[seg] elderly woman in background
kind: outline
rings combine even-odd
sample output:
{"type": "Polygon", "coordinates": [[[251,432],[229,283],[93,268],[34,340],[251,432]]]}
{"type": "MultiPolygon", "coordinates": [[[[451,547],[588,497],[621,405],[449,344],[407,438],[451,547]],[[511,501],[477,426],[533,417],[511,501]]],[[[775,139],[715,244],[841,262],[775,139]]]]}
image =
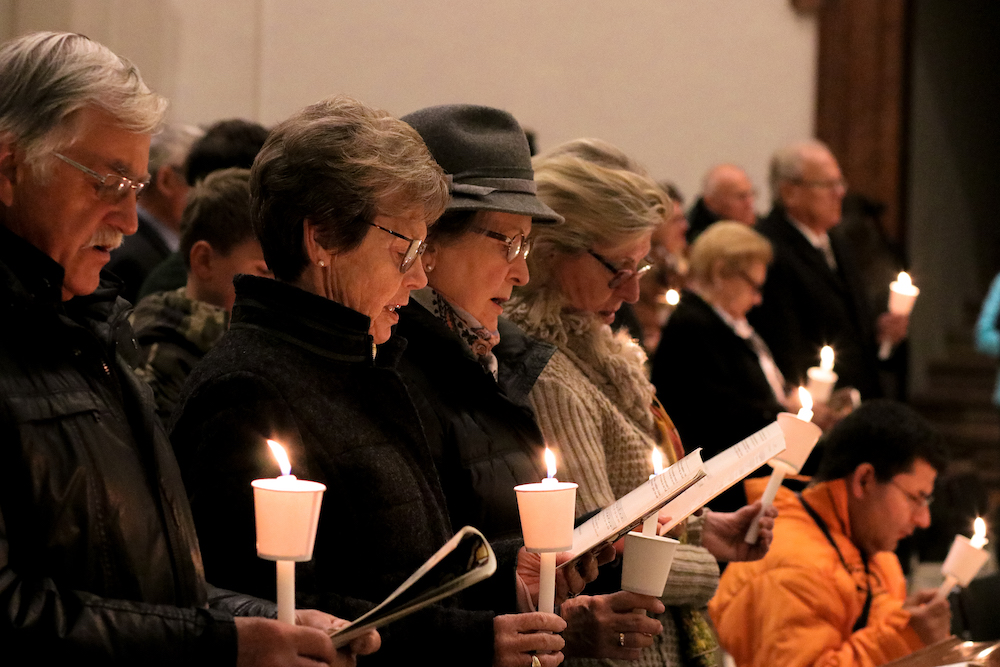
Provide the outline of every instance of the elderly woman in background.
{"type": "MultiPolygon", "coordinates": [[[[226,587],[250,589],[266,599],[275,597],[273,565],[256,557],[251,480],[278,473],[264,441],[271,437],[288,448],[294,474],[327,484],[312,562],[297,564],[299,601],[354,619],[391,593],[453,534],[428,443],[409,393],[396,368],[404,344],[390,333],[411,291],[427,284],[420,259],[428,226],[442,213],[448,196],[445,178],[416,132],[405,123],[348,98],[334,97],[307,107],[273,130],[251,170],[253,223],[274,279],[240,276],[230,330],[191,375],[174,416],[172,440],[182,464],[208,572],[226,587]]],[[[516,592],[522,590],[511,566],[494,575],[506,584],[499,599],[477,601],[476,611],[463,609],[454,597],[396,622],[383,631],[383,649],[369,664],[428,664],[433,661],[526,667],[534,662],[550,667],[561,661],[563,619],[539,612],[500,616],[486,609],[518,610],[516,592]]],[[[577,578],[562,585],[577,591],[583,583],[577,578]]]]}
{"type": "MultiPolygon", "coordinates": [[[[798,407],[786,394],[785,382],[766,345],[746,321],[746,313],[761,301],[761,291],[773,253],[769,241],[751,228],[739,222],[718,222],[701,233],[691,249],[689,286],[663,330],[660,347],[653,360],[652,381],[664,406],[671,415],[688,448],[703,447],[705,457],[711,457],[774,421],[779,412],[798,407]]],[[[710,503],[714,509],[735,510],[747,502],[741,485],[736,485],[710,503]]]]}
{"type": "MultiPolygon", "coordinates": [[[[432,443],[441,443],[434,454],[453,523],[475,525],[491,539],[521,535],[514,486],[543,478],[543,437],[530,409],[528,394],[556,347],[527,337],[519,328],[501,316],[514,288],[529,282],[527,259],[533,229],[550,227],[563,219],[536,197],[528,144],[519,123],[506,111],[473,105],[445,105],[421,110],[402,117],[422,135],[435,158],[452,180],[451,196],[446,213],[431,227],[423,260],[429,286],[413,293],[413,302],[401,310],[398,331],[408,342],[401,367],[432,443]]],[[[663,606],[656,598],[622,591],[609,595],[576,597],[562,604],[562,616],[575,621],[567,632],[566,654],[625,659],[639,658],[639,648],[649,646],[662,627],[644,611],[663,612],[663,606]],[[633,633],[634,643],[625,648],[616,641],[623,630],[633,633]],[[593,642],[593,635],[615,639],[608,642],[593,642]]]]}
{"type": "MultiPolygon", "coordinates": [[[[625,334],[614,334],[610,326],[621,304],[638,300],[639,278],[647,267],[651,234],[663,219],[668,205],[660,188],[645,175],[615,164],[612,155],[580,155],[572,142],[533,160],[539,198],[566,219],[563,225],[536,228],[529,263],[533,281],[516,291],[507,315],[531,335],[558,347],[529,396],[546,439],[559,447],[562,458],[560,478],[578,482],[578,515],[604,508],[649,478],[653,446],[661,445],[670,461],[683,454],[679,440],[663,410],[655,410],[654,389],[645,377],[643,350],[625,334]]],[[[751,548],[741,541],[758,505],[734,514],[711,513],[689,523],[686,541],[678,550],[663,598],[668,610],[659,616],[665,630],[639,660],[650,665],[713,664],[716,659],[713,635],[702,611],[718,583],[717,557],[729,560],[762,556],[770,539],[770,519],[760,542],[751,548]]],[[[639,639],[627,631],[612,639],[628,647],[639,639]]]]}

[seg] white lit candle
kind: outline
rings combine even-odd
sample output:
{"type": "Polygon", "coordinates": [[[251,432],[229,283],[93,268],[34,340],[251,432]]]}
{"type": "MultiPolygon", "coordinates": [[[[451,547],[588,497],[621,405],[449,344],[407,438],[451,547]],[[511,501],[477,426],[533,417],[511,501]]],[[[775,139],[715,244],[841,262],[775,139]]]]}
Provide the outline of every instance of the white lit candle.
{"type": "Polygon", "coordinates": [[[674,289],[668,289],[665,294],[665,300],[668,305],[673,306],[677,306],[680,300],[680,295],[678,291],[674,289]]]}
{"type": "MultiPolygon", "coordinates": [[[[655,513],[645,519],[643,523],[642,534],[646,536],[656,536],[658,531],[658,513],[655,513]]],[[[663,472],[663,457],[658,447],[654,446],[652,452],[652,463],[654,472],[649,477],[650,480],[663,472]]]]}
{"type": "Polygon", "coordinates": [[[967,586],[989,558],[989,553],[982,548],[989,542],[986,538],[986,526],[984,521],[981,517],[977,517],[974,523],[974,535],[971,539],[961,535],[957,535],[942,566],[942,572],[945,576],[945,580],[939,588],[935,599],[946,599],[955,585],[967,586]]]}
{"type": "Polygon", "coordinates": [[[279,465],[282,474],[276,478],[253,480],[258,557],[276,561],[278,620],[291,624],[295,624],[295,562],[311,560],[322,496],[326,488],[324,484],[298,479],[291,473],[291,466],[284,448],[274,440],[267,440],[268,444],[279,465]]]}
{"type": "MultiPolygon", "coordinates": [[[[920,290],[912,284],[909,274],[904,271],[899,273],[896,281],[891,282],[888,303],[888,311],[894,314],[907,316],[911,313],[920,290]]],[[[893,344],[889,341],[882,341],[879,351],[879,358],[885,360],[890,356],[893,344]]]]}
{"type": "Polygon", "coordinates": [[[760,529],[759,522],[764,513],[773,503],[775,497],[786,475],[798,473],[807,460],[822,432],[819,427],[811,422],[813,401],[809,391],[799,386],[799,399],[802,407],[796,415],[789,413],[779,413],[777,420],[782,431],[786,446],[785,450],[767,462],[773,470],[761,499],[761,509],[749,528],[745,538],[747,544],[756,544],[760,529]]]}
{"type": "Polygon", "coordinates": [[[515,486],[525,546],[529,552],[539,553],[541,558],[539,582],[539,611],[553,613],[555,589],[555,554],[572,548],[575,511],[575,499],[577,484],[560,482],[555,478],[556,468],[554,454],[546,447],[545,457],[548,476],[539,483],[515,486]]]}
{"type": "Polygon", "coordinates": [[[834,363],[834,350],[827,344],[821,350],[820,354],[821,362],[819,367],[810,367],[807,371],[808,380],[807,388],[816,403],[824,404],[828,402],[839,376],[833,371],[834,363]]]}

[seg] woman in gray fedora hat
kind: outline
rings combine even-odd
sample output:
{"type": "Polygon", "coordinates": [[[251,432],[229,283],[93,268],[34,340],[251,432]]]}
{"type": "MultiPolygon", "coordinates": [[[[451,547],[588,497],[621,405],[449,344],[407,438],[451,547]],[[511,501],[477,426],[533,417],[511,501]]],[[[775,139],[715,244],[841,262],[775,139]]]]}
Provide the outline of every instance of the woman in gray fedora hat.
{"type": "MultiPolygon", "coordinates": [[[[545,477],[542,459],[544,440],[528,402],[529,391],[555,351],[554,346],[528,337],[502,316],[513,289],[529,282],[527,263],[533,229],[550,228],[563,218],[537,198],[527,141],[517,121],[506,111],[474,105],[444,105],[421,110],[402,117],[419,132],[450,180],[448,209],[430,230],[423,260],[429,286],[413,293],[411,303],[401,310],[397,332],[408,341],[401,367],[430,440],[440,444],[434,455],[452,522],[478,526],[492,540],[521,536],[513,486],[545,477]]],[[[662,628],[660,622],[634,610],[661,612],[664,608],[656,598],[620,591],[611,595],[582,595],[562,604],[562,615],[576,619],[565,636],[577,638],[565,647],[566,656],[634,659],[662,628]],[[636,644],[627,647],[590,641],[594,636],[625,631],[636,633],[636,644]]]]}

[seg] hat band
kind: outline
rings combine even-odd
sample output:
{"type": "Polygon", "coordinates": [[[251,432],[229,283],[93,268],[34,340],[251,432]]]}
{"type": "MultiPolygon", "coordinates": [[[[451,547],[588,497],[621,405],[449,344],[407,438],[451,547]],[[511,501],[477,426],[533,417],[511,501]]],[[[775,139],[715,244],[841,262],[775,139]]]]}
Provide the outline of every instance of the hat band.
{"type": "Polygon", "coordinates": [[[449,192],[479,197],[484,197],[494,192],[508,192],[532,194],[536,194],[537,188],[535,181],[530,179],[496,178],[469,178],[457,183],[452,179],[452,175],[446,175],[448,182],[449,192]]]}

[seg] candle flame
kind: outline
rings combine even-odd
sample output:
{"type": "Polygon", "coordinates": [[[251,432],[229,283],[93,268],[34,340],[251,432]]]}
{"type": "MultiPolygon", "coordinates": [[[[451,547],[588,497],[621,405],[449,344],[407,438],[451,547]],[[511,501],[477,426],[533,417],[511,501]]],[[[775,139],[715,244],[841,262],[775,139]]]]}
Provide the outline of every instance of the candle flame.
{"type": "Polygon", "coordinates": [[[897,282],[901,287],[905,287],[907,288],[912,287],[912,283],[911,278],[908,273],[904,271],[899,273],[897,278],[897,282]]]}
{"type": "Polygon", "coordinates": [[[278,463],[282,475],[289,475],[292,470],[285,449],[277,442],[268,438],[267,443],[278,463]]]}
{"type": "Polygon", "coordinates": [[[986,536],[986,526],[984,520],[980,517],[976,517],[974,524],[974,535],[970,542],[973,547],[978,548],[982,548],[987,543],[986,536]]]}
{"type": "Polygon", "coordinates": [[[672,306],[676,306],[679,302],[680,296],[676,289],[668,289],[665,294],[665,299],[667,303],[672,306]]]}
{"type": "Polygon", "coordinates": [[[834,351],[828,344],[822,348],[820,353],[821,361],[820,365],[823,370],[830,371],[833,369],[834,363],[834,351]]]}
{"type": "Polygon", "coordinates": [[[546,446],[544,456],[547,469],[547,478],[554,478],[556,473],[556,462],[554,453],[546,446]]]}
{"type": "Polygon", "coordinates": [[[654,446],[652,452],[652,460],[654,472],[655,476],[661,474],[663,470],[663,460],[662,455],[658,447],[654,446]]]}
{"type": "Polygon", "coordinates": [[[799,386],[798,391],[798,395],[802,410],[811,411],[813,407],[814,402],[810,392],[804,386],[799,386]]]}

